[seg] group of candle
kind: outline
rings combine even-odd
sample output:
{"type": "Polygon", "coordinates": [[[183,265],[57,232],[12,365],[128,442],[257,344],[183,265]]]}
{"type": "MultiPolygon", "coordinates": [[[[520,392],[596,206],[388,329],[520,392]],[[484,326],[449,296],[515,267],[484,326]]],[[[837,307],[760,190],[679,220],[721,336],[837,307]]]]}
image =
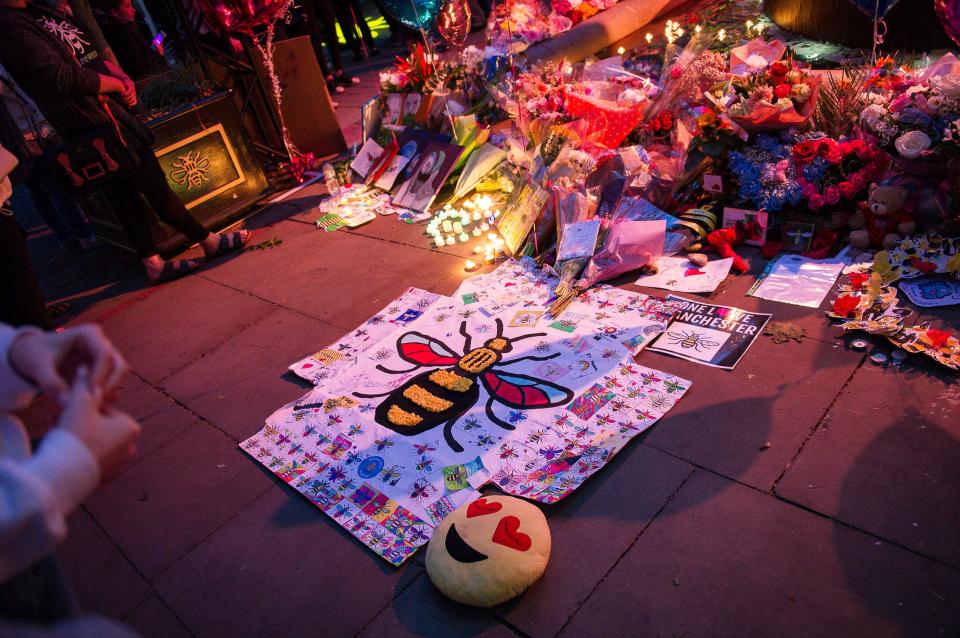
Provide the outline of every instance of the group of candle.
{"type": "Polygon", "coordinates": [[[427,234],[431,237],[437,247],[450,246],[469,241],[471,236],[478,238],[491,229],[501,211],[493,209],[493,199],[487,195],[476,194],[463,204],[462,208],[454,209],[449,203],[431,219],[427,226],[427,234]]]}

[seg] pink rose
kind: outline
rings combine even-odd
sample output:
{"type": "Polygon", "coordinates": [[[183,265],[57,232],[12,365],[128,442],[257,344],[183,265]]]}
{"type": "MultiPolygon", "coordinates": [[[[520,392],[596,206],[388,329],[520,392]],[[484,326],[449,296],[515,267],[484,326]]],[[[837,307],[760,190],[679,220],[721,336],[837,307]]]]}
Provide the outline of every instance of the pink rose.
{"type": "Polygon", "coordinates": [[[824,205],[824,197],[819,194],[815,194],[810,197],[808,202],[811,209],[816,210],[822,209],[824,205]]]}

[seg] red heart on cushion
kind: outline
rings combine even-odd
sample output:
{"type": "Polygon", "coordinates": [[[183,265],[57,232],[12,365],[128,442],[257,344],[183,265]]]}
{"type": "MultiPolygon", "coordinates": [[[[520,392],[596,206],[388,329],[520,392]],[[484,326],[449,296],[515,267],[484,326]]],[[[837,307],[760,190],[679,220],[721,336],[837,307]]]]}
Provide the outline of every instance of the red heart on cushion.
{"type": "Polygon", "coordinates": [[[470,504],[467,509],[467,518],[471,518],[479,516],[488,515],[496,512],[502,509],[502,504],[497,502],[489,502],[484,498],[480,498],[470,504]]]}
{"type": "Polygon", "coordinates": [[[527,535],[518,531],[521,524],[519,518],[512,516],[506,516],[500,521],[492,539],[493,542],[522,552],[529,550],[532,544],[531,538],[527,535]]]}

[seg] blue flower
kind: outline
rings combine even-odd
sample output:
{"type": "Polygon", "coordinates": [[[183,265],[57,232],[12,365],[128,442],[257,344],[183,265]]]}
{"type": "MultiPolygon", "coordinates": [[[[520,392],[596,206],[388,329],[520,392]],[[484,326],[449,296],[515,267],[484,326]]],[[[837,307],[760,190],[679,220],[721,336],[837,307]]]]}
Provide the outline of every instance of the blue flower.
{"type": "Polygon", "coordinates": [[[910,126],[924,129],[930,126],[932,122],[931,118],[927,114],[916,108],[906,108],[900,115],[899,119],[901,123],[910,126]]]}
{"type": "Polygon", "coordinates": [[[742,182],[738,191],[738,194],[741,199],[748,200],[754,200],[761,192],[761,188],[759,183],[755,181],[742,182]]]}

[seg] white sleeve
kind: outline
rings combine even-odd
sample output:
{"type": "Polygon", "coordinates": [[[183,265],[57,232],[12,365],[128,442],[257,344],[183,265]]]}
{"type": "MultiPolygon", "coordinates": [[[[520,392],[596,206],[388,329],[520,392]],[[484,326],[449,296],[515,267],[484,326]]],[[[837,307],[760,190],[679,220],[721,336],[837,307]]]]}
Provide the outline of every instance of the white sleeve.
{"type": "Polygon", "coordinates": [[[37,389],[21,377],[10,365],[9,348],[16,337],[26,331],[38,330],[34,328],[22,328],[18,330],[0,322],[0,413],[26,407],[37,393],[37,389]]]}
{"type": "Polygon", "coordinates": [[[91,452],[73,434],[60,430],[52,430],[42,441],[35,455],[24,461],[0,458],[0,583],[5,581],[53,551],[66,535],[65,517],[79,505],[95,488],[99,481],[99,468],[91,452]]]}

